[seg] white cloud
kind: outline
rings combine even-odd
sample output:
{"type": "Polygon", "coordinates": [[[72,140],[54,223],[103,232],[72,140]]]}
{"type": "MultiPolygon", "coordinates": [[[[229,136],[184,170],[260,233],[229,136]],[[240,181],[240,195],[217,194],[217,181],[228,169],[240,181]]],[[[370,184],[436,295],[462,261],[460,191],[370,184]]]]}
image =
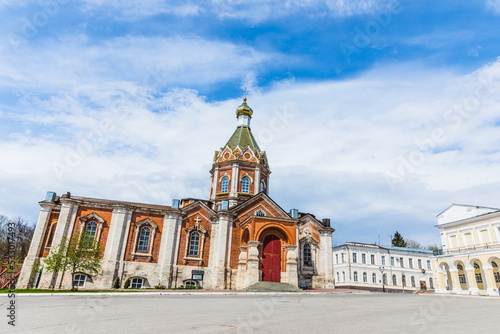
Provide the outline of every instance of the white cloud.
{"type": "Polygon", "coordinates": [[[498,14],[500,14],[500,0],[486,0],[485,5],[486,3],[487,8],[493,11],[498,14]]]}
{"type": "Polygon", "coordinates": [[[121,15],[120,19],[127,19],[131,20],[161,14],[170,14],[180,16],[208,16],[212,15],[216,18],[221,19],[228,18],[246,20],[251,23],[297,15],[342,17],[370,13],[385,9],[391,8],[398,5],[399,1],[389,0],[378,1],[374,0],[306,0],[302,1],[288,0],[257,0],[253,1],[239,0],[214,0],[202,2],[186,0],[177,2],[158,0],[137,1],[99,0],[85,0],[85,10],[113,13],[115,19],[117,10],[121,15]]]}

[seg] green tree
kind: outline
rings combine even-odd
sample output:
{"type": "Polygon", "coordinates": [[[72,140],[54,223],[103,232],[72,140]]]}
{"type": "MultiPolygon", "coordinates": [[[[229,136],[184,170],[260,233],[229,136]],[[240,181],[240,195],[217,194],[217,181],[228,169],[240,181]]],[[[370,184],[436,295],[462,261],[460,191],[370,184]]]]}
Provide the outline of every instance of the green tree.
{"type": "Polygon", "coordinates": [[[406,241],[404,239],[398,231],[396,231],[393,237],[391,243],[392,241],[392,246],[397,247],[406,247],[407,245],[406,241]]]}
{"type": "Polygon", "coordinates": [[[62,283],[65,272],[70,271],[72,279],[74,277],[75,273],[82,272],[89,274],[96,274],[101,267],[101,251],[98,243],[94,244],[89,242],[88,238],[84,236],[82,237],[76,236],[68,241],[65,237],[61,243],[50,255],[46,257],[44,261],[46,268],[49,272],[61,272],[62,276],[59,286],[61,288],[62,283]]]}

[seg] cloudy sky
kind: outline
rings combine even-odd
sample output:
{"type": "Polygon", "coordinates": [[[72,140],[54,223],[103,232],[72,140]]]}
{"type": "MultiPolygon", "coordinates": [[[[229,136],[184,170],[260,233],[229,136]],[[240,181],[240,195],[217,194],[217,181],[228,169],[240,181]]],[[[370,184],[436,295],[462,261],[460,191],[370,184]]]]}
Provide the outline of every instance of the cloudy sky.
{"type": "Polygon", "coordinates": [[[84,196],[170,205],[172,198],[208,197],[209,173],[214,151],[224,145],[237,125],[234,112],[247,88],[248,102],[253,109],[252,130],[268,155],[273,173],[270,186],[271,197],[286,210],[294,208],[332,219],[335,244],[352,241],[387,243],[395,230],[425,245],[439,242],[435,216],[453,202],[500,207],[500,1],[306,0],[213,0],[209,1],[113,0],[0,1],[0,214],[35,220],[46,191],[84,196]]]}

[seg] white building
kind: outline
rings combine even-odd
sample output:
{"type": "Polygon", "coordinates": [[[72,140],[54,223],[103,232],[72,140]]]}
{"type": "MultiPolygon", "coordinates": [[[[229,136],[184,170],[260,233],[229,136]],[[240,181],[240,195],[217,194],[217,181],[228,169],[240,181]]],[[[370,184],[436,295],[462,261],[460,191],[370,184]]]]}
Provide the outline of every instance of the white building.
{"type": "Polygon", "coordinates": [[[336,282],[336,288],[350,288],[374,291],[386,291],[411,292],[423,290],[434,290],[433,268],[435,257],[432,251],[427,250],[396,247],[386,247],[370,244],[349,242],[342,245],[333,247],[334,275],[336,282]]]}
{"type": "Polygon", "coordinates": [[[458,204],[453,204],[437,216],[438,223],[436,226],[440,231],[441,240],[444,254],[437,258],[437,273],[436,292],[445,293],[486,295],[499,296],[500,287],[500,209],[495,208],[458,204]]]}

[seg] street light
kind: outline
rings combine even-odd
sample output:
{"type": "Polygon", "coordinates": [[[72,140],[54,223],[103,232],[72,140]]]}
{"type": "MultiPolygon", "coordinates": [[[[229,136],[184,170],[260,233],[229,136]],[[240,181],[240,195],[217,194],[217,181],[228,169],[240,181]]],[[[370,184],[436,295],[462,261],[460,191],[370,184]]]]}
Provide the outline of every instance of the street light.
{"type": "Polygon", "coordinates": [[[385,269],[382,265],[380,268],[379,266],[379,269],[382,275],[382,282],[383,288],[383,292],[385,292],[385,282],[384,278],[383,273],[385,269]]]}

